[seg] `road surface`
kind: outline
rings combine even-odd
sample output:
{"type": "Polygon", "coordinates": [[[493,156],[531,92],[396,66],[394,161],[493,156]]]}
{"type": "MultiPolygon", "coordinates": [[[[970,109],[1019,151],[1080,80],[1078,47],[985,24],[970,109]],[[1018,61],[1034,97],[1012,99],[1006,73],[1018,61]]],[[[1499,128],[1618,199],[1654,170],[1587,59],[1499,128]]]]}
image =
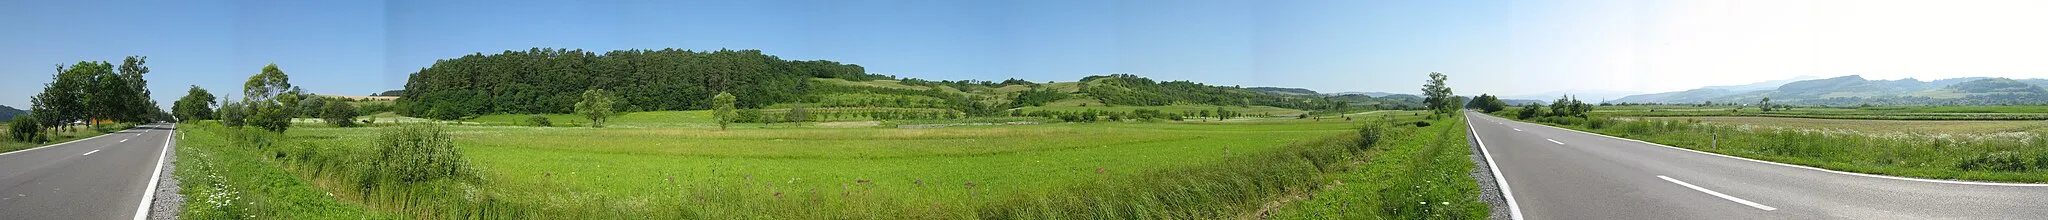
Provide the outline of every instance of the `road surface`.
{"type": "Polygon", "coordinates": [[[0,154],[0,219],[135,219],[147,188],[151,187],[153,175],[170,143],[172,125],[157,124],[62,144],[0,154]]]}
{"type": "Polygon", "coordinates": [[[1503,180],[1511,206],[1521,219],[2048,219],[2048,185],[1983,183],[1917,179],[1848,173],[1724,156],[1510,120],[1468,112],[1472,133],[1503,180]]]}

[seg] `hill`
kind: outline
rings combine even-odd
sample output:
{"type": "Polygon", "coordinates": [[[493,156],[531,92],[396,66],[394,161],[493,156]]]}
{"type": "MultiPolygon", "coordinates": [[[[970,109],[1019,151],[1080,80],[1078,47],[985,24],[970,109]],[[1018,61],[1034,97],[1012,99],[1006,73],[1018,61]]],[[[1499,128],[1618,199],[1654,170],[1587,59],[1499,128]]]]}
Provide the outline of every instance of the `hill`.
{"type": "Polygon", "coordinates": [[[866,107],[935,111],[966,116],[996,116],[1010,109],[1073,100],[1115,106],[1263,106],[1312,111],[1359,109],[1413,108],[1421,99],[1404,97],[1385,99],[1362,96],[1341,99],[1300,88],[1219,86],[1187,81],[1158,81],[1130,74],[1088,76],[1074,82],[1034,82],[1017,79],[997,81],[965,80],[929,80],[870,74],[861,66],[822,60],[786,60],[754,50],[695,51],[674,49],[648,50],[622,50],[600,53],[566,49],[535,48],[524,51],[507,51],[497,54],[474,54],[439,61],[410,75],[405,89],[382,93],[399,95],[394,105],[398,114],[420,118],[457,119],[499,114],[569,114],[586,89],[605,89],[615,100],[613,108],[622,112],[696,110],[710,109],[709,97],[724,91],[738,97],[737,107],[751,109],[866,107]]]}
{"type": "Polygon", "coordinates": [[[11,120],[14,116],[19,115],[24,115],[28,113],[23,110],[14,108],[8,106],[0,105],[0,121],[11,120]]]}
{"type": "Polygon", "coordinates": [[[1267,92],[1272,93],[1284,95],[1321,95],[1315,91],[1307,89],[1299,88],[1290,88],[1268,87],[1252,87],[1246,89],[1257,91],[1267,92]]]}
{"type": "Polygon", "coordinates": [[[1719,86],[1675,92],[1635,95],[1612,101],[1618,103],[1754,103],[1768,97],[1775,103],[1802,105],[1961,105],[2048,104],[2048,90],[2043,90],[2043,84],[2048,84],[2048,80],[2038,79],[2019,80],[2002,78],[1970,77],[1923,81],[1911,78],[1895,80],[1869,80],[1856,75],[1788,82],[1774,89],[1750,91],[1730,90],[1742,86],[1719,86]]]}

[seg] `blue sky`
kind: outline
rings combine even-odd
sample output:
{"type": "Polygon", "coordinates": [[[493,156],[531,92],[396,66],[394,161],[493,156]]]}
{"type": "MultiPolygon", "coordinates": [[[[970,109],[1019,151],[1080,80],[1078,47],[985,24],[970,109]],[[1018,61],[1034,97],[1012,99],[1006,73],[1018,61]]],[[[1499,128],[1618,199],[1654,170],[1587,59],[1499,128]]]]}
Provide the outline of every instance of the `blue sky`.
{"type": "Polygon", "coordinates": [[[225,94],[238,93],[242,81],[268,63],[277,63],[297,84],[317,93],[357,95],[402,88],[406,75],[443,58],[542,47],[596,50],[679,48],[696,50],[757,49],[787,59],[824,59],[864,65],[870,72],[928,79],[1071,81],[1090,74],[1132,73],[1163,80],[1185,80],[1224,85],[1301,87],[1322,91],[1378,91],[1415,93],[1429,71],[1446,72],[1460,94],[1530,94],[1566,90],[1670,91],[1787,78],[1802,75],[1932,79],[1971,76],[2042,77],[2043,49],[2043,4],[2026,1],[1953,2],[1934,4],[1908,1],[1022,1],[582,1],[560,2],[496,1],[192,1],[164,2],[0,1],[0,75],[0,105],[23,107],[54,72],[53,65],[96,59],[116,62],[125,55],[149,56],[151,90],[166,107],[191,84],[225,94]]]}

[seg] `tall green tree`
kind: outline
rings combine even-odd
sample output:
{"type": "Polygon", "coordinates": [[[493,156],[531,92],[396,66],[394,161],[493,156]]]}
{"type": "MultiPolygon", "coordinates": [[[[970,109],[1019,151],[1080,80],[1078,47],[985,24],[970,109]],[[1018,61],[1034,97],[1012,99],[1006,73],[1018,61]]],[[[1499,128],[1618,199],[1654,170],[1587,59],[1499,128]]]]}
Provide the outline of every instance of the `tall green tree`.
{"type": "Polygon", "coordinates": [[[208,91],[193,84],[188,90],[188,94],[173,103],[173,113],[179,121],[202,120],[210,120],[215,119],[213,107],[216,103],[215,101],[216,97],[208,91]]]}
{"type": "Polygon", "coordinates": [[[356,124],[354,120],[359,114],[353,105],[346,101],[335,100],[335,101],[324,102],[323,106],[319,114],[322,119],[331,125],[338,127],[354,127],[356,124]]]}
{"type": "Polygon", "coordinates": [[[250,77],[244,84],[244,100],[247,110],[247,117],[243,121],[247,124],[278,133],[283,133],[289,128],[294,115],[292,109],[298,107],[286,104],[296,104],[298,98],[296,94],[290,92],[292,88],[288,77],[276,64],[269,64],[262,68],[261,72],[250,77]]]}
{"type": "Polygon", "coordinates": [[[1425,102],[1436,114],[1448,114],[1456,110],[1455,100],[1453,98],[1454,94],[1451,88],[1447,87],[1446,83],[1447,79],[1447,75],[1437,72],[1431,72],[1429,75],[1430,78],[1423,87],[1422,90],[1425,95],[1425,102]]]}
{"type": "Polygon", "coordinates": [[[592,127],[602,127],[611,115],[615,113],[612,107],[615,104],[610,93],[603,89],[591,89],[581,93],[582,101],[575,103],[576,112],[581,115],[592,121],[592,127]]]}
{"type": "Polygon", "coordinates": [[[127,87],[126,95],[131,96],[119,111],[130,122],[157,120],[171,120],[169,119],[160,119],[153,117],[155,113],[160,112],[155,101],[151,99],[151,93],[148,89],[147,82],[143,76],[151,71],[146,65],[146,56],[127,56],[119,67],[118,77],[127,87]]]}
{"type": "Polygon", "coordinates": [[[712,102],[714,113],[721,130],[726,130],[729,125],[735,120],[736,116],[734,111],[735,109],[736,97],[730,94],[731,93],[720,92],[712,98],[712,102]]]}

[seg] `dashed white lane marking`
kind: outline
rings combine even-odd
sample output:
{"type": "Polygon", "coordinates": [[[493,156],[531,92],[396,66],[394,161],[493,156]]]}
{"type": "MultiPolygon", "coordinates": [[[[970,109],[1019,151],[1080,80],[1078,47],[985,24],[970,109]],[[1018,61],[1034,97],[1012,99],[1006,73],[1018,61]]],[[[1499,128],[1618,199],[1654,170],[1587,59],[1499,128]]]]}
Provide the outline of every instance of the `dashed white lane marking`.
{"type": "Polygon", "coordinates": [[[1523,130],[1516,128],[1510,128],[1513,129],[1515,131],[1520,132],[1523,130]]]}
{"type": "Polygon", "coordinates": [[[1689,188],[1715,196],[1728,200],[1763,210],[1768,211],[1777,210],[1775,208],[1724,194],[1671,178],[1660,175],[1656,177],[1689,188]]]}
{"type": "Polygon", "coordinates": [[[1564,145],[1564,143],[1562,143],[1553,139],[1545,139],[1551,142],[1555,143],[1559,145],[1564,145]]]}
{"type": "Polygon", "coordinates": [[[88,152],[81,155],[88,155],[101,151],[99,150],[95,150],[88,152]]]}

